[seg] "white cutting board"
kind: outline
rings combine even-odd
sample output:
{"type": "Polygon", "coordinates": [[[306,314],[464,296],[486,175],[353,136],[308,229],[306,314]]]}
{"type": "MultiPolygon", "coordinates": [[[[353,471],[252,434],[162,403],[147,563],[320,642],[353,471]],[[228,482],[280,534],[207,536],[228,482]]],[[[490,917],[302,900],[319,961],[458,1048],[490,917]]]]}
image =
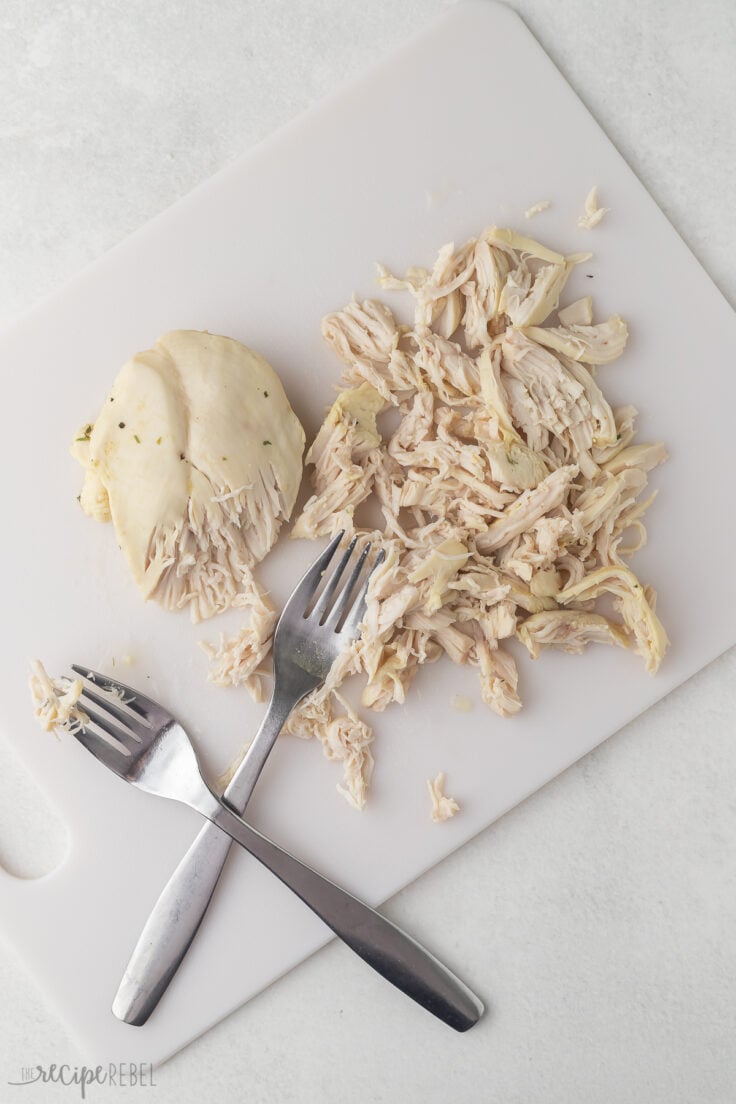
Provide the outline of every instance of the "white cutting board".
{"type": "MultiPolygon", "coordinates": [[[[217,690],[205,682],[206,663],[195,642],[224,626],[198,626],[140,601],[109,528],[89,522],[75,504],[81,475],[66,451],[75,428],[95,415],[120,364],[169,328],[194,327],[234,336],[261,350],[278,370],[310,437],[318,425],[340,367],[319,338],[319,319],[353,294],[374,294],[374,259],[396,268],[430,262],[441,243],[471,235],[489,223],[517,225],[561,250],[595,249],[595,258],[576,272],[570,295],[593,292],[599,318],[615,310],[629,321],[632,337],[623,362],[599,370],[606,394],[641,407],[641,438],[663,438],[673,457],[653,481],[662,490],[649,515],[650,543],[633,566],[660,591],[660,612],[674,643],[660,674],[653,681],[635,655],[607,649],[520,661],[524,711],[506,722],[483,708],[473,675],[444,662],[421,673],[408,703],[376,717],[376,769],[369,808],[359,816],[334,792],[341,770],[324,759],[317,744],[285,738],[274,752],[249,810],[252,823],[372,903],[386,898],[513,806],[734,642],[736,526],[727,488],[736,457],[733,439],[735,320],[730,308],[521,22],[509,9],[487,2],[456,7],[387,63],[267,141],[106,256],[0,338],[0,361],[14,405],[5,411],[0,448],[4,464],[3,621],[0,657],[1,727],[69,827],[70,853],[55,873],[33,882],[0,875],[0,923],[88,1059],[161,1061],[327,941],[326,929],[285,889],[242,853],[234,854],[196,943],[156,1014],[143,1029],[119,1024],[108,1009],[122,971],[156,893],[200,826],[196,813],[127,788],[73,742],[42,734],[31,717],[26,685],[28,657],[41,655],[53,672],[74,660],[113,671],[170,705],[186,721],[212,773],[224,769],[263,713],[243,692],[217,690]],[[424,780],[443,768],[463,813],[440,828],[430,824],[424,780]],[[613,211],[592,234],[574,227],[584,196],[594,182],[613,211]],[[522,211],[539,199],[551,199],[553,209],[526,225],[522,211]],[[470,695],[476,707],[467,715],[452,710],[451,696],[470,695]]],[[[282,540],[261,573],[281,602],[315,548],[282,540]]],[[[452,933],[437,930],[431,947],[452,962],[452,933]]],[[[492,999],[492,977],[467,979],[492,999]]],[[[405,1003],[421,1031],[424,1013],[405,1003]]]]}

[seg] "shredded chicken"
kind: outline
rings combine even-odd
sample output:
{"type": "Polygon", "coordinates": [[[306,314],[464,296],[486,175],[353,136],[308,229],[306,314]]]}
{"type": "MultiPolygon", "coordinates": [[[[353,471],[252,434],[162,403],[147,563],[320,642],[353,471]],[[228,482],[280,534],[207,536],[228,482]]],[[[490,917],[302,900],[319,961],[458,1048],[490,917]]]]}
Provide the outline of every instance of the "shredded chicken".
{"type": "Polygon", "coordinates": [[[654,611],[657,594],[649,587],[643,587],[629,568],[617,563],[593,571],[578,582],[565,588],[558,596],[562,604],[585,602],[606,594],[614,595],[614,607],[621,613],[625,627],[634,637],[636,651],[646,660],[647,670],[653,673],[657,670],[668,644],[666,633],[654,611]]]}
{"type": "MultiPolygon", "coordinates": [[[[409,292],[415,304],[413,325],[401,325],[383,302],[354,300],[322,321],[323,336],[344,365],[339,394],[308,452],[313,491],[291,531],[294,538],[326,538],[343,529],[386,555],[372,579],[361,638],[335,665],[325,686],[303,703],[286,728],[303,736],[318,735],[329,757],[341,757],[347,773],[342,789],[353,805],[363,806],[370,776],[370,733],[334,693],[349,674],[363,676],[362,706],[377,712],[404,701],[420,668],[446,654],[453,662],[476,669],[484,702],[501,716],[513,716],[521,707],[518,669],[507,641],[519,639],[534,658],[550,645],[577,653],[591,642],[633,647],[655,671],[668,642],[654,611],[654,591],[640,585],[624,561],[647,539],[642,517],[653,496],[645,494],[650,470],[667,458],[662,444],[635,444],[635,407],[611,407],[594,372],[623,353],[627,327],[618,315],[595,324],[590,296],[558,309],[567,281],[583,255],[566,256],[514,231],[492,227],[463,245],[442,247],[432,268],[411,268],[400,278],[379,266],[381,287],[409,292]],[[369,502],[383,523],[375,528],[363,522],[369,502]],[[606,612],[593,608],[600,596],[606,612]]],[[[245,677],[250,677],[251,654],[246,648],[245,677]]],[[[227,678],[236,679],[237,658],[227,678]]]]}
{"type": "Polygon", "coordinates": [[[598,202],[598,191],[597,186],[594,186],[587,195],[584,206],[584,212],[578,217],[577,226],[583,229],[592,229],[597,226],[609,210],[608,208],[601,207],[598,202]]]}
{"type": "Polygon", "coordinates": [[[527,327],[527,335],[540,344],[562,353],[576,361],[581,361],[590,365],[604,364],[618,358],[623,352],[628,336],[626,325],[619,316],[613,316],[604,323],[597,325],[571,325],[549,328],[527,327]]]}
{"type": "Polygon", "coordinates": [[[337,789],[356,810],[362,810],[365,804],[373,767],[373,758],[369,748],[374,735],[370,727],[360,719],[347,701],[335,692],[333,697],[343,709],[343,713],[333,718],[319,733],[324,753],[327,758],[340,761],[343,765],[343,781],[337,784],[337,789]]]}
{"type": "Polygon", "coordinates": [[[227,638],[221,633],[218,645],[202,640],[200,646],[212,662],[208,676],[209,680],[220,686],[235,686],[244,685],[255,701],[260,702],[265,699],[264,678],[268,671],[265,665],[271,646],[277,615],[270,600],[251,576],[249,586],[238,594],[233,601],[233,606],[246,608],[250,612],[249,622],[233,637],[227,638]]]}
{"type": "Polygon", "coordinates": [[[452,817],[459,811],[460,807],[455,799],[444,794],[445,774],[441,772],[432,780],[427,779],[427,786],[431,802],[431,820],[436,823],[441,823],[452,817]]]}
{"type": "Polygon", "coordinates": [[[343,766],[343,778],[336,788],[352,807],[360,811],[365,805],[374,763],[370,748],[373,738],[372,729],[360,718],[347,700],[331,688],[329,679],[327,684],[308,696],[304,701],[290,716],[284,728],[284,732],[307,739],[317,737],[321,742],[324,754],[328,759],[340,761],[343,766]]]}
{"type": "Polygon", "coordinates": [[[616,644],[627,648],[630,644],[629,637],[623,629],[599,614],[580,611],[557,610],[545,611],[532,615],[521,624],[517,632],[518,637],[527,648],[532,658],[536,659],[544,647],[555,645],[568,652],[575,653],[581,652],[588,643],[594,642],[616,644]]]}
{"type": "Polygon", "coordinates": [[[89,723],[89,717],[78,704],[83,688],[81,679],[72,680],[65,677],[50,678],[39,659],[31,662],[31,670],[29,685],[35,716],[44,730],[56,732],[57,736],[63,732],[73,735],[89,723]]]}

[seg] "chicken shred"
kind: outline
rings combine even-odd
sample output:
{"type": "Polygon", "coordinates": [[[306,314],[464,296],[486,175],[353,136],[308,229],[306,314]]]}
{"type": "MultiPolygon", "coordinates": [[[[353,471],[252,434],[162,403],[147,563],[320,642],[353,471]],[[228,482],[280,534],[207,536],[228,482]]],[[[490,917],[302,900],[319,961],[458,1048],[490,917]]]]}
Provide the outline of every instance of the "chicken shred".
{"type": "Polygon", "coordinates": [[[244,587],[232,602],[233,606],[247,609],[250,613],[249,621],[234,637],[226,638],[222,633],[217,644],[201,640],[200,646],[211,661],[208,679],[219,686],[235,686],[244,685],[256,702],[261,702],[265,699],[264,677],[268,672],[265,666],[271,646],[277,615],[268,597],[250,573],[240,586],[244,587]]]}
{"type": "Polygon", "coordinates": [[[414,324],[402,326],[383,302],[355,300],[323,319],[322,334],[344,365],[338,394],[308,453],[313,490],[290,535],[314,540],[342,531],[386,555],[372,578],[361,637],[335,665],[324,687],[306,699],[285,729],[301,736],[318,736],[328,757],[342,760],[345,773],[341,791],[356,808],[364,804],[372,767],[370,731],[335,693],[347,676],[363,676],[362,707],[378,712],[405,700],[421,667],[447,655],[453,662],[476,669],[484,702],[501,716],[513,716],[521,707],[517,662],[505,642],[518,638],[534,658],[547,646],[579,653],[591,642],[635,648],[653,673],[660,663],[668,641],[654,610],[655,592],[640,584],[624,561],[647,539],[642,518],[654,495],[645,495],[649,471],[667,458],[662,444],[635,444],[636,408],[610,406],[593,371],[623,353],[628,329],[618,315],[594,325],[591,297],[577,300],[555,314],[566,283],[582,255],[566,256],[513,231],[491,227],[461,246],[443,246],[432,267],[413,267],[400,278],[379,265],[379,283],[385,290],[409,292],[414,301],[414,324]],[[369,502],[384,522],[373,528],[360,521],[369,502]],[[594,608],[597,598],[607,602],[605,615],[594,608]]]}
{"type": "Polygon", "coordinates": [[[427,786],[431,802],[431,818],[434,823],[441,823],[452,817],[459,811],[460,807],[455,799],[444,794],[445,776],[444,772],[440,772],[433,780],[427,779],[427,786]]]}
{"type": "Polygon", "coordinates": [[[335,789],[359,812],[365,805],[374,763],[370,748],[373,738],[372,729],[363,721],[345,698],[329,687],[329,679],[327,684],[309,695],[291,715],[284,728],[284,732],[306,739],[317,737],[321,742],[324,754],[327,759],[340,761],[343,766],[343,777],[335,789]]]}
{"type": "Polygon", "coordinates": [[[49,676],[41,661],[35,659],[31,664],[29,684],[35,715],[39,723],[45,730],[59,735],[63,732],[73,735],[81,730],[89,721],[89,717],[78,703],[83,689],[83,680],[49,676]]]}
{"type": "Polygon", "coordinates": [[[629,637],[623,629],[599,614],[573,610],[556,610],[540,612],[531,616],[522,623],[517,632],[518,637],[527,648],[532,658],[536,660],[543,648],[555,645],[568,652],[575,653],[582,652],[586,645],[593,642],[617,644],[623,647],[630,647],[629,637]]]}
{"type": "Polygon", "coordinates": [[[607,213],[609,209],[600,206],[598,202],[598,189],[595,185],[587,195],[584,206],[584,212],[577,218],[577,227],[584,229],[592,229],[596,227],[607,213]]]}
{"type": "Polygon", "coordinates": [[[536,203],[529,207],[524,213],[526,219],[532,218],[546,210],[551,206],[551,201],[547,200],[543,200],[536,203]]]}

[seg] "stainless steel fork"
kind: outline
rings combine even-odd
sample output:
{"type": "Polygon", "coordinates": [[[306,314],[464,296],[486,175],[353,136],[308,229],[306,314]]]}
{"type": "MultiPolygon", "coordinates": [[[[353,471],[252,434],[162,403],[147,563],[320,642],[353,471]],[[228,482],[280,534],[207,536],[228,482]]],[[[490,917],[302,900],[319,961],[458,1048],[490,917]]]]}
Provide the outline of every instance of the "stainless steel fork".
{"type": "MultiPolygon", "coordinates": [[[[248,825],[209,790],[201,774],[193,746],[181,724],[159,704],[130,688],[75,664],[74,670],[85,680],[82,701],[90,723],[74,735],[77,740],[116,775],[150,793],[178,800],[192,807],[234,839],[285,883],[352,949],[386,979],[455,1030],[465,1031],[477,1022],[484,1008],[474,993],[423,947],[384,917],[271,842],[248,825]],[[123,704],[97,693],[94,686],[123,696],[123,704]]],[[[305,680],[317,677],[305,668],[305,680]]]]}
{"type": "MultiPolygon", "coordinates": [[[[360,583],[370,544],[356,557],[356,538],[352,541],[328,576],[327,574],[344,533],[338,533],[303,576],[284,607],[273,637],[274,689],[263,722],[222,797],[237,813],[243,814],[267,758],[284,723],[300,700],[324,681],[336,658],[357,636],[365,611],[365,600],[370,576],[384,557],[380,552],[366,578],[360,583]],[[338,594],[339,583],[347,576],[347,581],[338,594]],[[321,582],[323,586],[319,597],[314,601],[321,582]]],[[[231,846],[230,837],[210,822],[203,826],[159,897],[143,929],[126,968],[112,1006],[115,1016],[132,1025],[143,1025],[154,1010],[191,945],[206,912],[231,846]]]]}

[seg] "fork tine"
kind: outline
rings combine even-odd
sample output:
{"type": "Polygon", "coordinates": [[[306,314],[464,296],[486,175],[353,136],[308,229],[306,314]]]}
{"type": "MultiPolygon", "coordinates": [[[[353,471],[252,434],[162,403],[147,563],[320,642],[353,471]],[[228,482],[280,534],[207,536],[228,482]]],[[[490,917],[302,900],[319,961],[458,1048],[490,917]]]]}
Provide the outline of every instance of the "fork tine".
{"type": "Polygon", "coordinates": [[[345,634],[351,638],[357,636],[362,621],[365,615],[367,591],[371,580],[376,570],[385,558],[385,549],[380,549],[375,561],[360,588],[340,632],[345,634]]]}
{"type": "Polygon", "coordinates": [[[130,761],[129,754],[112,746],[99,734],[89,729],[81,729],[74,733],[74,738],[88,750],[93,756],[118,775],[124,775],[130,761]]]}
{"type": "MultiPolygon", "coordinates": [[[[89,718],[90,722],[94,723],[97,727],[117,741],[124,749],[128,750],[132,744],[138,746],[139,740],[134,736],[132,732],[120,728],[106,717],[88,708],[85,701],[84,706],[84,711],[89,718]]],[[[84,699],[86,695],[86,691],[82,691],[82,698],[84,699]]]]}
{"type": "Polygon", "coordinates": [[[135,717],[128,714],[113,701],[102,697],[85,686],[81,695],[101,708],[122,724],[132,731],[138,738],[142,739],[150,735],[150,728],[135,717]]]}
{"type": "Polygon", "coordinates": [[[358,539],[355,535],[337,565],[332,572],[322,593],[309,613],[309,617],[321,622],[324,615],[329,608],[340,580],[356,546],[358,539]]]}
{"type": "Polygon", "coordinates": [[[322,553],[308,569],[295,588],[283,609],[280,620],[284,618],[287,613],[304,615],[333,556],[344,535],[345,531],[341,530],[331,540],[322,553]]]}
{"type": "Polygon", "coordinates": [[[171,715],[159,704],[133,688],[89,668],[75,664],[71,664],[71,668],[85,683],[92,683],[103,689],[112,689],[120,692],[129,699],[126,703],[128,708],[139,714],[143,719],[153,724],[160,720],[174,719],[171,715]]]}
{"type": "Polygon", "coordinates": [[[336,630],[344,614],[350,609],[352,602],[352,593],[355,587],[372,544],[368,542],[363,549],[337,601],[330,612],[325,622],[327,626],[336,630]]]}

